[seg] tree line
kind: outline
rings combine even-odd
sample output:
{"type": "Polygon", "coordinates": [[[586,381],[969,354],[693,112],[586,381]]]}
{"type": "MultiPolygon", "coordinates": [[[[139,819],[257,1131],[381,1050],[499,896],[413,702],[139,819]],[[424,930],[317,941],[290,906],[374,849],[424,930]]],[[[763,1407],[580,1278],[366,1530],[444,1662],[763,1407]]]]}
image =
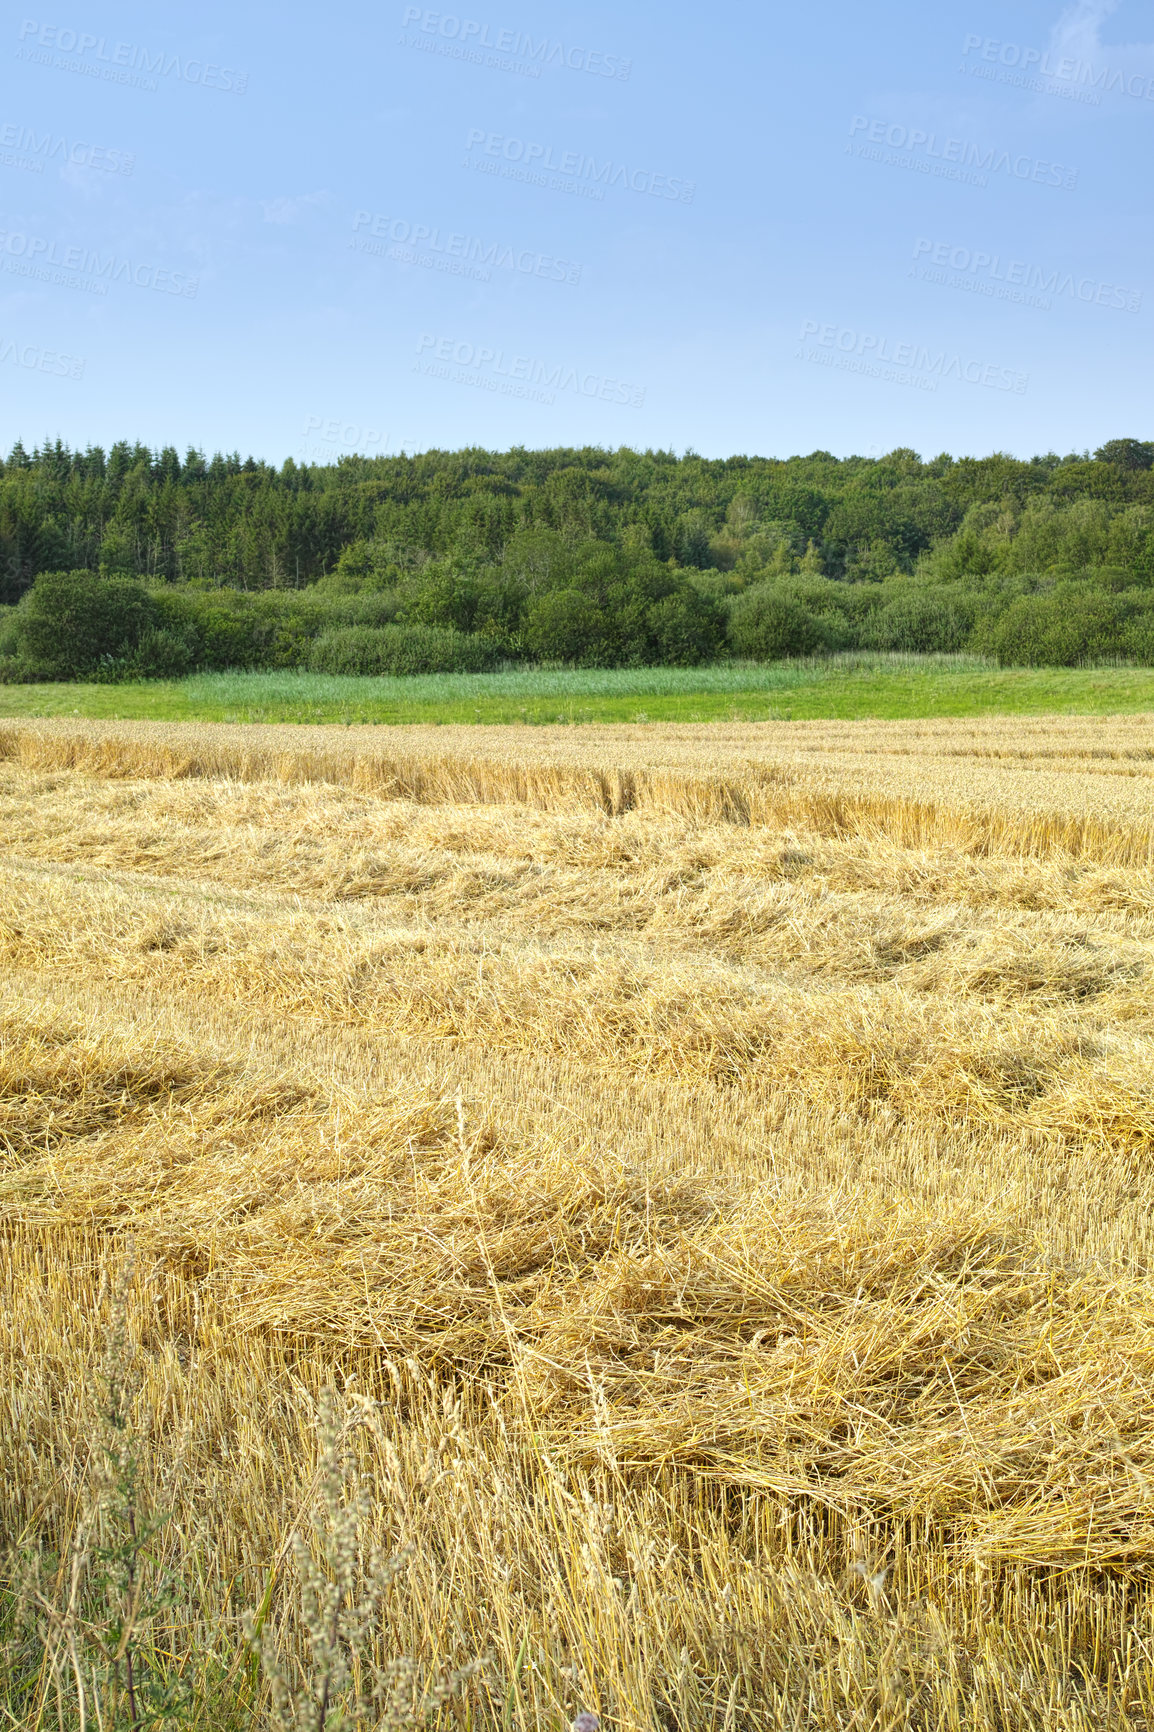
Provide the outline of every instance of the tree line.
{"type": "Polygon", "coordinates": [[[703,661],[727,654],[767,658],[845,648],[982,649],[1004,661],[1068,662],[1110,656],[1154,662],[1154,443],[1123,437],[1084,453],[923,459],[904,447],[877,458],[812,453],[785,459],[600,449],[430,451],[411,456],[343,457],[329,466],[261,461],[125,443],[74,451],[58,440],[27,451],[19,441],[0,466],[0,677],[13,678],[176,674],[200,667],[305,667],[350,673],[491,666],[512,658],[599,665],[703,661]]]}

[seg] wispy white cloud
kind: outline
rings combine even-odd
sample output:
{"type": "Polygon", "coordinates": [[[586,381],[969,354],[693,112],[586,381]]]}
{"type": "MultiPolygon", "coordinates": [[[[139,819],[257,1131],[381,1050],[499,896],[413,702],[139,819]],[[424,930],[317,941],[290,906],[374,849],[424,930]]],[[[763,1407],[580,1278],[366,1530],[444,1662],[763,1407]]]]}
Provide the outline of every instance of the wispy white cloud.
{"type": "Polygon", "coordinates": [[[322,191],[292,197],[284,196],[261,202],[264,223],[281,225],[297,225],[309,215],[312,210],[327,204],[329,196],[322,191]]]}
{"type": "Polygon", "coordinates": [[[1118,65],[1150,67],[1154,62],[1154,42],[1102,43],[1102,28],[1117,11],[1121,0],[1072,0],[1057,20],[1051,35],[1050,52],[1057,59],[1070,59],[1085,62],[1109,60],[1118,65]]]}

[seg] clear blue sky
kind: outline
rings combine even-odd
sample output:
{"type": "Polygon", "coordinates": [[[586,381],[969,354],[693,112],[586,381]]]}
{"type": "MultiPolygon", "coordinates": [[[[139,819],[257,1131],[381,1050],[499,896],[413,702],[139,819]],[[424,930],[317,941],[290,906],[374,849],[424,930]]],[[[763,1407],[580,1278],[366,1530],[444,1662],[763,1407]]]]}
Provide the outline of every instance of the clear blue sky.
{"type": "Polygon", "coordinates": [[[349,450],[624,444],[723,454],[860,453],[1082,450],[1114,435],[1149,438],[1154,288],[1150,186],[1154,133],[1154,7],[1137,1],[819,0],[814,4],[527,4],[525,0],[465,0],[457,12],[390,0],[148,6],[104,0],[17,0],[0,27],[0,447],[59,435],[73,445],[127,438],[319,461],[349,450]]]}

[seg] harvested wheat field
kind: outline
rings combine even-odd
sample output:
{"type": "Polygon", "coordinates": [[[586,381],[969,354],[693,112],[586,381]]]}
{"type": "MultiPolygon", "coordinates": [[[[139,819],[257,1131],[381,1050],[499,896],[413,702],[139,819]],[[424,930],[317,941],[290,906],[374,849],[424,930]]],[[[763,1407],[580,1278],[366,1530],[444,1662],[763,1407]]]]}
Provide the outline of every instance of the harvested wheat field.
{"type": "Polygon", "coordinates": [[[582,1709],[613,1729],[1149,1728],[1154,1707],[1154,717],[1131,719],[484,730],[28,723],[0,726],[0,1110],[2,1519],[9,1597],[6,1724],[69,1727],[136,1678],[170,1691],[172,1724],[273,1727],[286,1692],[318,1674],[315,1556],[355,1601],[371,1545],[392,1558],[327,1703],[383,1678],[392,1695],[348,1724],[562,1729],[582,1709]],[[167,1514],[132,1567],[167,1588],[141,1600],[129,1638],[107,1633],[115,1596],[92,1560],[138,1556],[115,1531],[126,1506],[143,1528],[167,1514]],[[261,1628],[267,1670],[245,1651],[246,1610],[261,1628]],[[366,1501],[340,1504],[342,1473],[366,1501]]]}

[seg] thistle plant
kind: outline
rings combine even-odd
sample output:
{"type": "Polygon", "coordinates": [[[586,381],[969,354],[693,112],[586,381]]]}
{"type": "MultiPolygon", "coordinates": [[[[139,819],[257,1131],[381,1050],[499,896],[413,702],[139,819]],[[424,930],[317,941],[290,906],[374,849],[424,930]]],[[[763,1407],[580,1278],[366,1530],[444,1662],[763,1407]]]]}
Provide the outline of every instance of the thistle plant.
{"type": "Polygon", "coordinates": [[[167,1523],[167,1515],[152,1510],[142,1482],[142,1448],[133,1418],[139,1379],[127,1327],[128,1297],[135,1267],[131,1251],[111,1296],[111,1321],[98,1380],[98,1420],[78,1515],[65,1555],[57,1557],[43,1544],[23,1556],[16,1599],[25,1654],[37,1654],[41,1701],[47,1688],[54,1692],[59,1723],[74,1722],[82,1732],[92,1724],[101,1730],[185,1725],[188,1694],[179,1677],[158,1663],[153,1638],[156,1619],[177,1603],[179,1583],[155,1556],[154,1540],[167,1523]]]}
{"type": "Polygon", "coordinates": [[[317,1480],[318,1510],[310,1522],[312,1545],[295,1533],[291,1548],[299,1589],[299,1617],[308,1648],[305,1665],[292,1668],[285,1662],[275,1632],[248,1614],[244,1633],[268,1683],[276,1724],[285,1732],[397,1732],[426,1725],[482,1667],[480,1660],[425,1680],[413,1658],[404,1655],[381,1661],[377,1656],[390,1586],[409,1564],[411,1547],[390,1555],[363,1545],[373,1509],[370,1491],[357,1474],[349,1439],[360,1418],[347,1413],[335,1391],[328,1387],[318,1402],[317,1430],[320,1449],[317,1480]]]}

